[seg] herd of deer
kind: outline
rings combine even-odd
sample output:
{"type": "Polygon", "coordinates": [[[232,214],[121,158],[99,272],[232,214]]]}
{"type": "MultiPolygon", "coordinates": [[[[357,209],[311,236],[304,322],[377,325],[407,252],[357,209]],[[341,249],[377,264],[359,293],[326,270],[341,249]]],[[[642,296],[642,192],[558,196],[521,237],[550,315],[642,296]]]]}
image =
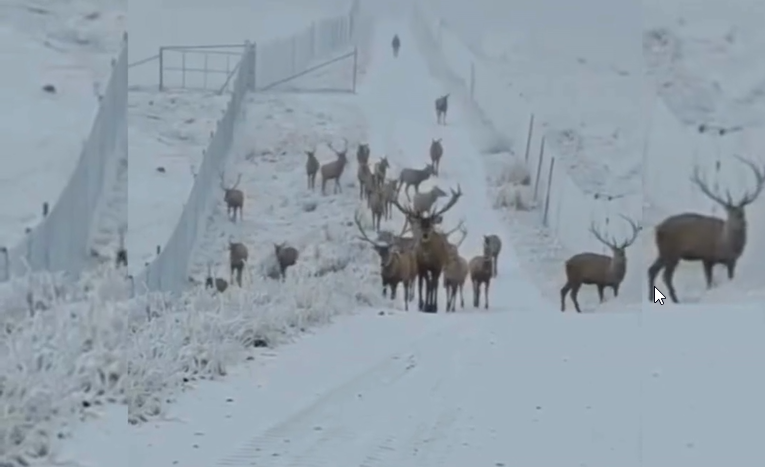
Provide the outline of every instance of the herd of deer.
{"type": "MultiPolygon", "coordinates": [[[[488,295],[491,279],[497,275],[497,262],[503,244],[497,235],[484,235],[483,252],[468,262],[458,252],[468,233],[462,222],[446,233],[440,229],[444,214],[457,203],[462,194],[461,189],[451,191],[451,198],[441,209],[436,208],[437,200],[449,195],[436,185],[422,193],[419,186],[432,176],[438,176],[444,150],[440,139],[433,139],[430,146],[430,161],[423,169],[403,168],[397,178],[388,179],[389,160],[384,156],[370,167],[370,148],[368,144],[359,144],[356,153],[359,196],[371,213],[373,228],[379,233],[376,240],[371,240],[362,226],[357,212],[355,222],[363,240],[371,244],[378,255],[384,296],[390,288],[390,298],[395,299],[399,283],[403,286],[405,310],[414,298],[414,284],[417,279],[420,312],[438,312],[437,292],[441,274],[447,298],[446,311],[455,311],[457,293],[464,308],[463,287],[469,275],[473,286],[474,307],[480,307],[480,287],[484,286],[484,307],[489,307],[488,295]],[[394,207],[404,215],[405,222],[399,234],[381,230],[382,219],[391,219],[394,207]],[[407,208],[398,203],[402,187],[409,203],[407,208]],[[459,230],[463,237],[457,242],[450,242],[449,237],[459,230]],[[416,193],[410,197],[411,187],[416,193]]],[[[726,210],[726,219],[690,212],[670,216],[655,227],[655,240],[658,256],[648,269],[649,300],[653,299],[655,280],[661,270],[671,301],[679,303],[672,279],[680,260],[702,262],[707,288],[712,288],[712,268],[719,263],[727,267],[729,279],[733,279],[737,262],[743,253],[747,238],[746,207],[757,199],[765,186],[765,169],[739,156],[734,156],[753,172],[756,182],[754,189],[745,193],[736,201],[728,191],[724,197],[712,190],[696,168],[690,179],[703,194],[726,210]]],[[[581,312],[577,296],[583,285],[595,285],[602,303],[606,288],[611,288],[617,297],[627,271],[626,250],[637,240],[641,227],[632,219],[622,215],[632,231],[622,242],[608,237],[591,223],[589,230],[593,237],[610,249],[610,255],[587,252],[574,255],[564,263],[566,282],[560,290],[561,311],[565,311],[565,301],[569,293],[577,312],[581,312]]],[[[314,190],[316,176],[321,175],[321,193],[326,196],[326,183],[334,182],[334,193],[342,192],[340,180],[348,161],[348,140],[341,150],[327,144],[335,154],[336,160],[321,164],[316,157],[316,147],[306,151],[307,159],[305,166],[308,189],[314,190]]],[[[221,173],[221,186],[231,221],[242,218],[244,195],[237,187],[241,178],[231,187],[226,187],[221,173]]],[[[236,274],[236,282],[241,286],[242,273],[249,256],[245,244],[229,241],[229,255],[232,283],[236,274]]],[[[279,270],[275,276],[284,279],[288,268],[298,262],[298,250],[283,244],[274,244],[279,270]]],[[[437,123],[445,124],[449,94],[436,98],[435,105],[437,123]]],[[[223,291],[229,286],[225,280],[212,278],[208,264],[207,286],[223,291]]]]}
{"type": "MultiPolygon", "coordinates": [[[[708,290],[713,286],[712,272],[715,265],[721,264],[727,267],[729,279],[733,279],[736,265],[744,250],[747,238],[747,226],[745,208],[759,197],[765,186],[765,167],[759,167],[751,161],[738,156],[733,156],[749,168],[755,177],[755,188],[747,191],[736,201],[728,190],[724,197],[709,187],[709,183],[702,177],[698,168],[694,170],[691,180],[705,196],[723,208],[726,214],[725,219],[689,212],[673,215],[665,219],[655,227],[654,238],[658,253],[657,257],[648,268],[648,281],[649,301],[652,301],[656,277],[663,270],[663,280],[667,288],[670,299],[675,303],[679,303],[673,283],[673,276],[680,261],[701,261],[708,290]]],[[[575,255],[565,262],[566,284],[560,289],[561,311],[565,311],[565,298],[570,293],[577,313],[581,311],[576,297],[582,285],[596,285],[601,303],[604,299],[604,289],[610,287],[617,296],[619,288],[626,275],[627,260],[625,251],[636,239],[641,228],[631,219],[622,216],[629,224],[632,231],[627,240],[618,243],[613,237],[609,240],[591,224],[590,231],[597,240],[607,246],[612,252],[611,256],[593,253],[582,253],[575,255]]]]}

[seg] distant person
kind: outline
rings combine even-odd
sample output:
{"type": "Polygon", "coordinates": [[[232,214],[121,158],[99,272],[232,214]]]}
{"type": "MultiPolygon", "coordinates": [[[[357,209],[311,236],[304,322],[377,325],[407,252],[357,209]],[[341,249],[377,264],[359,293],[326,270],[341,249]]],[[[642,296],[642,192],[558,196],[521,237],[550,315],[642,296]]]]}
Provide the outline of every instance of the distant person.
{"type": "Polygon", "coordinates": [[[397,57],[400,47],[400,40],[398,36],[399,35],[394,35],[392,42],[392,45],[394,57],[397,57]]]}

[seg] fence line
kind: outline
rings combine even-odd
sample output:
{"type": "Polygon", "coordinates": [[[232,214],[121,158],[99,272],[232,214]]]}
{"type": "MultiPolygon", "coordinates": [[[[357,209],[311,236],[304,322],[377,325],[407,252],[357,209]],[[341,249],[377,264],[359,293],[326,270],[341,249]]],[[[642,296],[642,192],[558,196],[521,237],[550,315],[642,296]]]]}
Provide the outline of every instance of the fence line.
{"type": "Polygon", "coordinates": [[[96,213],[102,194],[108,190],[107,184],[116,182],[110,169],[118,166],[116,158],[120,157],[116,148],[118,141],[126,141],[127,127],[127,62],[128,50],[127,33],[125,33],[119,57],[113,62],[112,71],[106,90],[100,101],[99,108],[88,137],[83,147],[78,164],[56,203],[40,224],[31,230],[21,244],[11,249],[0,249],[0,281],[8,280],[11,276],[23,274],[29,271],[62,271],[76,275],[91,265],[90,254],[91,231],[96,220],[96,213]]]}
{"type": "Polygon", "coordinates": [[[420,1],[413,5],[414,30],[424,35],[423,39],[434,49],[451,79],[463,90],[465,99],[493,126],[498,142],[493,145],[502,149],[523,148],[526,153],[517,155],[526,160],[532,179],[532,190],[536,205],[540,207],[540,222],[555,234],[560,242],[570,251],[599,251],[603,248],[587,231],[592,222],[607,222],[617,211],[637,216],[642,210],[641,201],[634,196],[629,198],[613,197],[583,191],[570,175],[563,164],[557,162],[559,149],[555,143],[536,133],[534,113],[530,105],[525,99],[510,93],[497,76],[475,59],[471,50],[445,27],[441,19],[427,11],[420,1]]]}
{"type": "Polygon", "coordinates": [[[231,149],[237,122],[240,116],[246,95],[307,70],[314,65],[316,60],[350,47],[355,44],[354,25],[358,21],[359,9],[357,0],[348,14],[319,21],[306,30],[290,38],[276,40],[260,45],[248,43],[241,57],[234,82],[232,95],[224,115],[217,125],[204,156],[189,197],[185,205],[179,221],[166,245],[134,282],[138,288],[133,292],[156,291],[180,293],[189,287],[188,270],[198,234],[205,226],[208,214],[220,197],[216,196],[217,180],[231,149]]]}

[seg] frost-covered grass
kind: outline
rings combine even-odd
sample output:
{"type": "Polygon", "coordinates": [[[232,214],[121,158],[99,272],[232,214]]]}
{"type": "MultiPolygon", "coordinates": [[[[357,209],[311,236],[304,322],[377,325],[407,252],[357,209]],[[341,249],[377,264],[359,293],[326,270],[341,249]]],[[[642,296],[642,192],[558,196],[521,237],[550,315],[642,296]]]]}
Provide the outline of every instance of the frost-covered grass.
{"type": "Polygon", "coordinates": [[[34,458],[43,458],[54,454],[56,439],[65,437],[72,423],[88,414],[89,408],[106,403],[124,403],[125,368],[123,350],[127,328],[127,282],[120,272],[104,268],[90,273],[79,282],[73,283],[60,275],[36,274],[14,280],[4,285],[0,299],[0,394],[0,465],[22,465],[34,458]]]}
{"type": "Polygon", "coordinates": [[[329,322],[335,316],[351,313],[360,307],[383,305],[377,274],[378,262],[375,255],[356,238],[353,216],[359,204],[357,189],[351,181],[355,179],[355,167],[349,164],[343,177],[343,193],[333,194],[331,183],[326,196],[321,196],[318,177],[316,192],[308,191],[305,172],[306,150],[317,144],[319,160],[326,161],[336,158],[324,144],[328,139],[338,148],[344,136],[350,143],[349,154],[353,159],[354,143],[365,136],[365,123],[358,113],[352,96],[258,95],[249,98],[244,120],[240,123],[225,177],[232,182],[241,174],[240,188],[246,196],[242,221],[235,223],[228,219],[221,192],[193,258],[191,277],[201,285],[207,274],[207,265],[211,264],[213,274],[229,280],[227,245],[230,239],[244,243],[249,249],[249,265],[243,279],[243,287],[231,286],[222,294],[215,294],[198,286],[176,301],[156,294],[135,299],[130,306],[130,334],[126,357],[130,364],[128,396],[130,423],[138,423],[163,414],[166,402],[195,380],[224,377],[229,366],[244,361],[251,353],[253,347],[271,346],[286,342],[310,326],[329,322]],[[275,266],[274,244],[284,242],[297,248],[300,255],[297,265],[288,269],[285,282],[270,279],[275,266]]]}

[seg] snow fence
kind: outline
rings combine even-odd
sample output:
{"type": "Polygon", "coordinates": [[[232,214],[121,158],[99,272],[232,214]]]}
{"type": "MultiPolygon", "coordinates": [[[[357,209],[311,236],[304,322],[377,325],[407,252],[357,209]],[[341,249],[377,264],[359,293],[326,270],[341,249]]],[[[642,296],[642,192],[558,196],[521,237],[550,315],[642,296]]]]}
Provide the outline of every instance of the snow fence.
{"type": "Polygon", "coordinates": [[[127,141],[127,33],[125,33],[121,52],[113,65],[111,76],[104,94],[101,98],[98,111],[87,139],[83,146],[79,161],[69,181],[53,208],[43,221],[30,231],[24,241],[16,247],[0,250],[0,282],[8,281],[11,276],[24,274],[30,271],[62,271],[77,275],[90,265],[90,245],[93,226],[103,193],[109,190],[108,184],[117,182],[114,173],[122,153],[117,149],[118,143],[127,141]]]}
{"type": "Polygon", "coordinates": [[[160,253],[135,280],[135,293],[141,294],[147,291],[158,291],[180,293],[190,286],[188,271],[197,239],[215,202],[219,201],[217,186],[218,177],[232,146],[235,129],[247,92],[265,88],[309,69],[316,61],[354,45],[356,36],[355,31],[360,15],[359,1],[355,0],[348,14],[316,21],[307,29],[290,37],[260,44],[247,43],[236,73],[231,99],[224,114],[211,137],[193,186],[180,218],[170,238],[160,253]]]}
{"type": "MultiPolygon", "coordinates": [[[[539,115],[534,116],[533,105],[504,86],[498,78],[478,61],[468,47],[442,24],[441,19],[427,11],[421,3],[415,3],[413,15],[414,29],[443,62],[444,66],[441,71],[448,73],[450,81],[460,86],[460,92],[478,115],[496,134],[483,149],[491,151],[507,151],[526,161],[531,177],[531,188],[535,205],[539,207],[540,222],[557,236],[562,245],[571,252],[590,251],[604,251],[604,246],[595,240],[588,230],[592,222],[599,224],[609,223],[619,212],[639,220],[642,207],[640,197],[618,198],[598,193],[589,193],[582,190],[561,164],[556,164],[556,156],[564,150],[559,142],[545,136],[539,128],[534,127],[534,121],[542,120],[539,115]]],[[[629,226],[617,227],[613,235],[618,235],[629,226]]]]}

